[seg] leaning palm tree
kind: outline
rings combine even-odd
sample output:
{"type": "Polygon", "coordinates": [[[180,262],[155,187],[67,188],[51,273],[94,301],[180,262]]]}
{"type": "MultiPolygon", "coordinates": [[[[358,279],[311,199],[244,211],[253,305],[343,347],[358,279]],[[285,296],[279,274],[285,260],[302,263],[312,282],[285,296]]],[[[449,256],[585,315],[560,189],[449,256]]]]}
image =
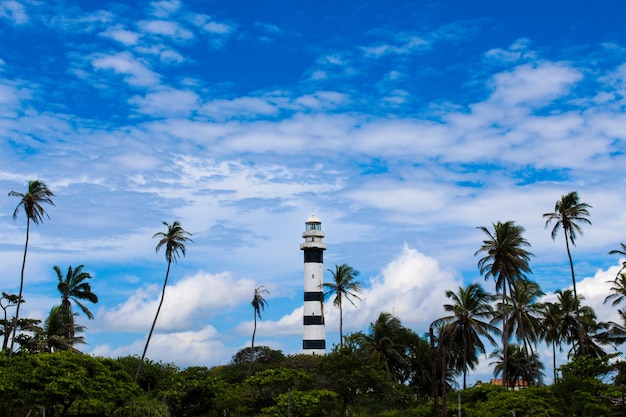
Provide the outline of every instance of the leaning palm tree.
{"type": "Polygon", "coordinates": [[[333,277],[333,282],[329,283],[323,283],[322,287],[328,290],[324,293],[324,297],[335,295],[333,302],[333,304],[339,308],[340,318],[340,347],[343,347],[343,317],[342,302],[345,297],[353,306],[356,306],[350,297],[360,300],[357,293],[361,291],[363,287],[362,283],[355,279],[359,275],[359,271],[344,263],[341,265],[335,265],[335,271],[328,269],[331,273],[333,277]]]}
{"type": "MultiPolygon", "coordinates": [[[[575,274],[570,248],[570,243],[575,246],[575,241],[578,234],[582,235],[582,230],[579,223],[591,224],[590,220],[588,219],[590,205],[586,203],[581,203],[577,192],[573,191],[563,196],[555,204],[554,212],[542,214],[546,221],[545,225],[546,229],[554,220],[554,226],[551,232],[552,239],[555,240],[561,228],[563,231],[570,266],[574,299],[577,299],[577,294],[575,274]]],[[[577,316],[580,311],[577,310],[577,316]]]]}
{"type": "Polygon", "coordinates": [[[12,357],[20,308],[22,300],[24,281],[24,275],[28,248],[30,227],[31,221],[36,224],[43,222],[44,216],[50,217],[42,206],[45,203],[55,205],[52,199],[54,195],[48,188],[44,182],[39,180],[33,180],[28,182],[28,189],[25,194],[14,191],[9,192],[9,196],[20,198],[20,202],[15,209],[13,215],[14,221],[22,207],[27,217],[26,239],[21,270],[20,286],[15,315],[12,328],[13,333],[9,350],[9,357],[12,357]]]}
{"type": "MultiPolygon", "coordinates": [[[[85,265],[80,265],[74,269],[70,265],[64,278],[60,268],[56,264],[53,268],[57,274],[58,282],[57,287],[61,295],[62,302],[61,307],[62,311],[66,316],[68,323],[73,324],[69,326],[70,331],[73,331],[74,314],[72,310],[72,303],[76,305],[89,319],[93,319],[93,314],[80,300],[86,300],[92,303],[98,303],[98,296],[92,292],[90,284],[86,281],[92,278],[91,274],[82,270],[85,265]]],[[[71,334],[68,336],[72,337],[75,335],[71,334]]]]}
{"type": "Polygon", "coordinates": [[[445,294],[447,298],[452,300],[452,304],[444,304],[445,311],[453,314],[435,320],[434,325],[446,324],[447,337],[449,342],[448,351],[457,346],[463,350],[459,358],[457,370],[463,372],[463,389],[466,389],[466,378],[468,370],[474,368],[477,361],[477,353],[486,354],[483,338],[490,342],[494,346],[498,345],[490,334],[500,334],[499,330],[490,323],[494,313],[491,303],[493,296],[484,290],[480,284],[473,283],[464,288],[459,286],[458,293],[448,290],[445,294]]]}
{"type": "Polygon", "coordinates": [[[172,263],[177,261],[181,255],[184,257],[186,254],[185,242],[194,242],[190,238],[191,234],[183,229],[177,220],[170,224],[164,221],[163,225],[167,228],[167,232],[158,232],[153,235],[153,239],[156,238],[160,239],[156,247],[156,253],[165,246],[165,256],[167,263],[167,269],[157,310],[148,335],[135,377],[136,382],[139,378],[140,374],[151,338],[161,309],[163,302],[166,288],[172,263]]]}
{"type": "Polygon", "coordinates": [[[263,294],[268,294],[269,292],[265,287],[261,286],[255,288],[253,299],[251,303],[253,307],[254,323],[254,328],[252,336],[251,347],[251,352],[248,373],[248,377],[250,377],[252,369],[252,363],[254,359],[254,343],[257,326],[257,317],[261,320],[261,310],[265,310],[264,309],[268,302],[264,299],[263,294]]]}
{"type": "MultiPolygon", "coordinates": [[[[507,287],[510,291],[515,281],[526,278],[526,274],[531,272],[529,264],[532,253],[525,249],[532,245],[522,236],[525,229],[511,221],[493,223],[493,233],[483,226],[479,227],[487,236],[479,250],[475,252],[475,256],[484,252],[485,256],[478,261],[478,266],[481,274],[484,274],[486,280],[493,277],[495,284],[496,292],[502,291],[503,320],[502,341],[504,361],[507,362],[507,347],[509,339],[508,322],[508,308],[507,287]]],[[[503,370],[503,382],[507,383],[506,366],[503,370]]]]}

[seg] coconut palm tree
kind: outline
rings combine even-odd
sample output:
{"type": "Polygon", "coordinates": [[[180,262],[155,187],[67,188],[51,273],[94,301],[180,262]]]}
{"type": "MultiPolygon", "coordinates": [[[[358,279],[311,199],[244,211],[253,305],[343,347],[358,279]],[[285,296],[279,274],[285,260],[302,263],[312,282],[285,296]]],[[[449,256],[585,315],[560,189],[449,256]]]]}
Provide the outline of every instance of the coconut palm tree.
{"type": "MultiPolygon", "coordinates": [[[[502,297],[503,318],[502,341],[504,359],[505,363],[507,359],[507,348],[509,337],[508,324],[508,308],[507,287],[510,291],[515,281],[526,278],[526,274],[531,272],[529,264],[532,253],[527,250],[531,245],[522,235],[525,229],[511,221],[501,222],[493,223],[493,233],[483,226],[479,227],[487,236],[479,250],[475,252],[475,256],[479,254],[486,254],[478,262],[480,273],[484,275],[486,280],[493,278],[495,282],[496,293],[501,291],[502,297]]],[[[506,366],[503,370],[503,382],[507,384],[506,366]]]]}
{"type": "Polygon", "coordinates": [[[55,350],[64,350],[73,349],[74,344],[86,344],[85,340],[83,336],[76,336],[76,334],[84,332],[85,327],[75,323],[75,317],[78,313],[72,313],[68,316],[66,308],[61,304],[52,308],[44,324],[44,331],[42,335],[41,346],[40,350],[48,352],[55,350]]]}
{"type": "Polygon", "coordinates": [[[344,298],[349,301],[352,305],[356,307],[351,298],[360,299],[357,294],[363,289],[363,284],[355,279],[359,276],[359,271],[344,263],[341,265],[335,265],[335,271],[328,269],[331,273],[333,277],[333,282],[329,283],[323,283],[322,287],[327,290],[324,294],[325,298],[334,294],[333,304],[339,308],[340,316],[340,347],[343,347],[343,311],[342,307],[344,298]]]}
{"type": "Polygon", "coordinates": [[[411,332],[401,324],[400,320],[391,314],[386,312],[381,312],[376,321],[370,324],[368,334],[359,333],[360,343],[365,352],[369,354],[375,362],[379,363],[391,379],[397,381],[400,379],[401,370],[405,367],[407,362],[406,355],[406,350],[411,332]]]}
{"type": "Polygon", "coordinates": [[[148,347],[159,315],[163,302],[166,288],[172,263],[176,263],[179,258],[186,255],[186,251],[185,242],[194,242],[190,237],[192,234],[184,230],[177,220],[170,224],[164,221],[163,224],[166,228],[166,232],[158,232],[153,235],[153,239],[158,238],[160,239],[156,247],[156,253],[163,247],[165,248],[165,256],[167,263],[167,269],[157,310],[150,329],[138,367],[135,377],[136,382],[138,380],[145,358],[148,347]]]}
{"type": "Polygon", "coordinates": [[[477,353],[486,354],[483,338],[490,342],[494,346],[498,345],[490,334],[500,334],[499,330],[489,322],[493,318],[494,311],[490,303],[493,301],[493,296],[485,291],[480,284],[473,283],[464,288],[460,286],[457,293],[450,290],[446,291],[446,297],[452,300],[452,304],[444,304],[445,311],[452,313],[435,321],[433,325],[446,324],[447,337],[449,343],[448,350],[451,351],[456,345],[462,349],[457,369],[463,373],[463,389],[466,389],[466,378],[468,369],[473,369],[477,361],[477,353]]]}
{"type": "Polygon", "coordinates": [[[549,302],[541,304],[543,308],[542,315],[542,319],[541,323],[542,329],[541,335],[544,340],[551,345],[553,357],[553,381],[557,382],[556,353],[556,348],[559,347],[559,351],[562,351],[561,345],[566,336],[562,332],[562,321],[563,313],[561,306],[558,302],[549,302]]]}
{"type": "Polygon", "coordinates": [[[15,315],[12,328],[13,333],[9,350],[9,357],[12,357],[20,308],[22,301],[24,282],[24,276],[29,239],[31,221],[36,224],[42,223],[44,216],[50,217],[42,206],[43,203],[55,205],[52,199],[54,195],[48,188],[44,182],[40,180],[33,180],[28,182],[28,189],[25,194],[14,191],[9,192],[9,196],[20,198],[20,202],[16,207],[13,214],[13,219],[16,220],[19,210],[23,209],[27,219],[26,236],[21,272],[20,285],[15,315]]]}
{"type": "MultiPolygon", "coordinates": [[[[62,302],[61,305],[61,310],[66,316],[70,331],[74,329],[73,323],[75,315],[72,310],[72,303],[76,305],[89,319],[93,319],[93,314],[80,300],[86,300],[92,303],[98,303],[98,296],[92,292],[90,284],[86,281],[93,277],[87,272],[83,271],[84,265],[80,265],[74,269],[70,265],[64,278],[60,268],[56,264],[53,268],[57,275],[58,281],[57,287],[61,295],[62,302]]],[[[68,336],[72,337],[75,335],[71,334],[68,336]]]]}
{"type": "MultiPolygon", "coordinates": [[[[582,229],[579,223],[585,223],[591,225],[588,215],[590,217],[589,209],[592,208],[589,204],[580,202],[577,191],[573,191],[563,196],[555,204],[554,212],[543,214],[543,218],[546,219],[545,227],[547,228],[554,220],[554,225],[551,232],[552,239],[555,240],[558,234],[559,230],[563,230],[570,267],[574,295],[574,299],[578,298],[577,292],[575,274],[570,248],[570,242],[574,247],[577,234],[582,235],[582,229]]],[[[580,312],[577,310],[577,316],[580,312]]],[[[582,334],[578,336],[582,337],[582,334]]]]}
{"type": "Polygon", "coordinates": [[[248,373],[248,377],[250,377],[252,369],[252,363],[254,359],[254,343],[257,326],[257,317],[261,320],[261,310],[265,310],[264,309],[268,302],[264,299],[263,294],[268,294],[269,292],[265,287],[261,286],[255,288],[253,299],[251,303],[253,307],[254,324],[254,328],[252,336],[251,347],[251,352],[248,373]]]}
{"type": "Polygon", "coordinates": [[[517,383],[524,382],[530,385],[540,384],[544,375],[542,371],[545,367],[539,360],[537,355],[525,352],[525,348],[518,345],[511,345],[506,348],[508,353],[505,361],[502,348],[495,351],[489,356],[496,359],[491,365],[495,365],[494,372],[494,376],[503,375],[503,385],[514,387],[517,383]],[[507,379],[505,381],[505,374],[507,379]]]}

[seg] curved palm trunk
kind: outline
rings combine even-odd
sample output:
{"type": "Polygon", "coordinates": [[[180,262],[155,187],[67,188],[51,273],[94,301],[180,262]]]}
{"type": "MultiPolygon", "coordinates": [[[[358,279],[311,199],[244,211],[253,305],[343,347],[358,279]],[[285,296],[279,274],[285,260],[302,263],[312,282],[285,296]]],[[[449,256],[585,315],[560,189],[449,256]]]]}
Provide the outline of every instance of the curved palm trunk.
{"type": "Polygon", "coordinates": [[[340,318],[340,348],[344,347],[343,346],[343,329],[342,310],[342,306],[343,305],[339,304],[340,318]]]}
{"type": "Polygon", "coordinates": [[[11,358],[13,354],[14,348],[14,340],[15,342],[19,314],[22,298],[24,282],[24,277],[26,260],[29,240],[30,219],[27,215],[27,225],[25,246],[21,271],[21,277],[20,286],[17,303],[15,317],[13,321],[12,335],[10,347],[8,356],[11,358]]]}
{"type": "Polygon", "coordinates": [[[257,321],[256,317],[257,313],[255,309],[254,314],[254,327],[251,344],[251,351],[249,365],[247,377],[249,378],[251,375],[253,359],[254,359],[254,343],[257,326],[257,321]]]}
{"type": "Polygon", "coordinates": [[[171,264],[171,260],[169,260],[166,274],[162,290],[161,297],[154,319],[149,332],[148,336],[138,367],[135,377],[135,381],[138,381],[147,351],[158,317],[163,303],[166,287],[168,280],[171,264]]]}
{"type": "Polygon", "coordinates": [[[580,347],[583,354],[587,354],[587,347],[583,340],[583,336],[582,329],[580,322],[580,317],[576,285],[575,274],[569,244],[567,233],[564,228],[564,232],[566,244],[566,248],[568,256],[570,266],[573,288],[575,307],[577,323],[577,329],[580,347]]]}

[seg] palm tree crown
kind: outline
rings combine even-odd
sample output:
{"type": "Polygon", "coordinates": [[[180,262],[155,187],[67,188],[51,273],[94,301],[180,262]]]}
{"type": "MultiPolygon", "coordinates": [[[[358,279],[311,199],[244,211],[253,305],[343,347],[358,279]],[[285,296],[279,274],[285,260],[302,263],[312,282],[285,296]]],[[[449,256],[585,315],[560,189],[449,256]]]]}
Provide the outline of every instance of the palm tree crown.
{"type": "Polygon", "coordinates": [[[93,277],[87,272],[83,271],[84,265],[80,265],[74,269],[70,265],[64,278],[60,269],[56,264],[53,268],[57,274],[58,282],[57,287],[61,295],[60,313],[64,314],[70,339],[74,337],[74,321],[75,313],[73,313],[71,307],[72,303],[76,304],[85,315],[90,319],[94,317],[92,313],[80,300],[86,300],[92,303],[98,303],[98,296],[92,292],[90,284],[86,281],[93,277]]]}
{"type": "Polygon", "coordinates": [[[333,304],[339,308],[340,316],[340,347],[343,347],[343,317],[342,302],[345,297],[354,307],[355,305],[351,298],[360,299],[357,293],[361,291],[364,285],[361,282],[356,280],[360,272],[345,263],[341,265],[335,265],[335,271],[328,269],[331,273],[333,277],[333,281],[329,283],[323,283],[322,287],[328,290],[324,293],[324,297],[328,297],[334,295],[333,304]]]}
{"type": "Polygon", "coordinates": [[[574,295],[575,299],[577,296],[575,274],[569,244],[575,245],[577,234],[582,235],[582,230],[579,223],[592,224],[588,218],[590,205],[579,201],[579,197],[577,191],[573,191],[563,196],[555,204],[554,212],[542,214],[546,221],[545,225],[546,229],[553,221],[554,225],[551,232],[552,239],[555,240],[558,234],[559,230],[563,230],[570,265],[574,295]]]}
{"type": "Polygon", "coordinates": [[[165,245],[165,256],[168,264],[175,263],[180,257],[182,253],[183,258],[186,254],[185,242],[194,242],[190,238],[191,234],[183,229],[178,221],[174,221],[171,225],[164,221],[163,224],[167,228],[167,232],[158,232],[153,235],[153,238],[160,238],[156,248],[157,253],[165,245]]]}
{"type": "Polygon", "coordinates": [[[473,369],[478,360],[477,353],[487,353],[482,339],[483,337],[496,347],[496,343],[491,334],[498,334],[499,330],[489,322],[493,316],[494,312],[490,303],[494,297],[485,291],[480,284],[473,283],[464,288],[459,286],[458,293],[448,290],[445,294],[447,298],[452,300],[452,304],[444,304],[444,310],[453,314],[437,319],[433,324],[437,326],[445,323],[445,331],[443,335],[446,343],[448,343],[447,352],[459,347],[462,352],[456,368],[463,373],[463,389],[466,389],[466,377],[468,369],[473,369]]]}
{"type": "Polygon", "coordinates": [[[14,191],[9,192],[9,196],[20,198],[20,202],[16,207],[13,214],[13,218],[16,219],[21,207],[23,208],[28,221],[32,221],[36,224],[43,222],[43,217],[45,216],[49,217],[42,205],[44,202],[53,206],[55,205],[51,197],[55,196],[49,189],[43,181],[39,180],[33,180],[28,182],[28,190],[25,194],[14,191]]]}
{"type": "Polygon", "coordinates": [[[28,249],[30,225],[31,221],[37,224],[43,221],[43,216],[48,216],[42,204],[46,203],[55,206],[52,198],[54,195],[48,188],[44,182],[39,180],[33,180],[28,182],[28,190],[25,194],[14,191],[9,192],[9,196],[21,198],[19,203],[15,209],[13,215],[14,220],[16,219],[21,207],[24,211],[27,218],[27,223],[26,236],[20,280],[20,286],[16,310],[12,328],[13,333],[9,351],[9,357],[12,357],[19,315],[23,292],[25,266],[28,249]]]}
{"type": "Polygon", "coordinates": [[[92,278],[91,274],[82,270],[85,265],[80,265],[74,269],[70,265],[64,278],[60,269],[56,264],[53,268],[58,276],[58,283],[57,287],[61,295],[62,301],[62,307],[71,313],[71,306],[72,302],[77,305],[84,314],[90,319],[94,317],[92,313],[80,300],[86,300],[92,303],[98,303],[98,296],[92,292],[90,284],[85,281],[92,278]]]}

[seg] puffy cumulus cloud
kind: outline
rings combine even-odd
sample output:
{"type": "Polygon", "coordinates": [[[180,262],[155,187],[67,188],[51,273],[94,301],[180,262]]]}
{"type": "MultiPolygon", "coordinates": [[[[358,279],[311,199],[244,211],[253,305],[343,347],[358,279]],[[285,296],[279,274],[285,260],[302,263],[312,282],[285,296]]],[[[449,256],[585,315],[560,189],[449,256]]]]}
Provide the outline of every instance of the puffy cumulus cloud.
{"type": "Polygon", "coordinates": [[[363,327],[374,321],[378,316],[380,312],[388,312],[393,314],[401,320],[404,325],[411,328],[418,333],[426,332],[431,322],[443,314],[442,306],[445,300],[445,291],[456,288],[462,284],[459,278],[454,272],[442,268],[437,260],[421,253],[405,244],[399,256],[388,264],[382,271],[381,275],[371,280],[369,288],[362,293],[362,305],[356,310],[347,309],[349,313],[345,316],[348,320],[363,327]]]}
{"type": "Polygon", "coordinates": [[[583,78],[581,72],[562,63],[554,62],[542,62],[534,64],[527,64],[519,66],[511,71],[497,74],[493,77],[494,92],[491,96],[490,100],[506,105],[529,104],[546,104],[551,100],[561,97],[569,93],[571,86],[583,78]]]}
{"type": "Polygon", "coordinates": [[[154,72],[143,62],[127,52],[123,52],[111,55],[96,55],[92,60],[92,66],[96,69],[112,71],[117,74],[124,75],[127,83],[133,86],[150,86],[158,83],[160,76],[154,72]]]}
{"type": "MultiPolygon", "coordinates": [[[[211,326],[207,326],[197,331],[176,332],[168,333],[155,333],[152,338],[146,355],[149,360],[166,363],[173,363],[180,367],[195,366],[214,366],[226,363],[232,357],[232,352],[221,342],[222,336],[211,326]]],[[[89,353],[96,356],[115,357],[134,355],[138,355],[144,350],[145,340],[141,339],[130,344],[113,347],[107,344],[96,345],[89,353]]]]}
{"type": "Polygon", "coordinates": [[[593,308],[599,321],[611,321],[622,324],[626,323],[622,323],[617,312],[618,309],[624,309],[624,303],[617,306],[612,306],[612,301],[604,303],[605,298],[612,293],[610,289],[613,285],[610,281],[614,280],[622,267],[621,264],[610,267],[606,270],[598,269],[594,276],[585,278],[576,284],[577,294],[584,297],[582,304],[587,305],[593,308]]]}
{"type": "MultiPolygon", "coordinates": [[[[200,272],[193,276],[186,277],[175,283],[167,286],[164,300],[157,323],[157,331],[170,330],[184,330],[195,329],[202,325],[203,318],[223,313],[224,309],[231,308],[248,299],[254,288],[254,281],[246,279],[235,279],[228,273],[213,275],[204,272],[200,272]]],[[[115,308],[104,310],[98,313],[97,322],[98,326],[104,329],[114,329],[118,331],[145,331],[151,324],[158,305],[161,293],[162,285],[154,284],[136,290],[123,304],[115,308]]]]}
{"type": "Polygon", "coordinates": [[[199,113],[220,121],[232,118],[253,118],[261,116],[272,116],[278,114],[279,108],[270,98],[262,97],[242,97],[230,100],[223,99],[210,101],[204,104],[199,111],[199,113]]]}

